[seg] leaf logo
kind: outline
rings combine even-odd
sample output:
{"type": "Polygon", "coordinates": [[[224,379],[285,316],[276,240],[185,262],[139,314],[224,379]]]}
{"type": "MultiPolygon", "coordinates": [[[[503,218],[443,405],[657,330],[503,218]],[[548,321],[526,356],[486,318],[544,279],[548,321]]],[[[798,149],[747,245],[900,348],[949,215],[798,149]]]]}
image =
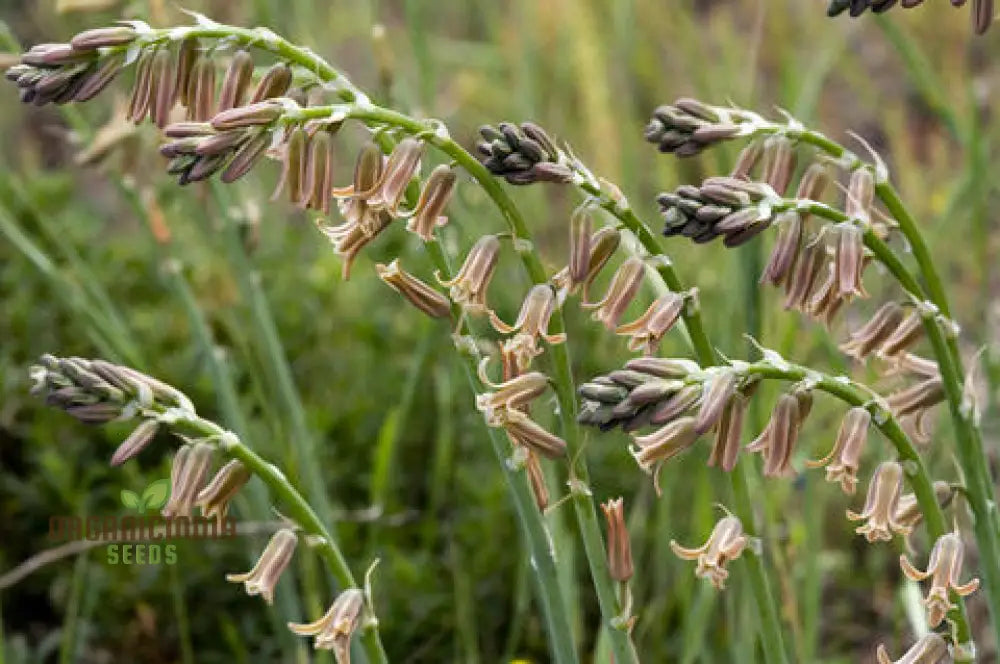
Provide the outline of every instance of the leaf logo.
{"type": "Polygon", "coordinates": [[[161,479],[153,482],[144,489],[141,496],[135,492],[124,488],[120,494],[121,501],[124,506],[141,514],[151,509],[160,509],[165,505],[169,497],[170,489],[169,479],[161,479]]]}

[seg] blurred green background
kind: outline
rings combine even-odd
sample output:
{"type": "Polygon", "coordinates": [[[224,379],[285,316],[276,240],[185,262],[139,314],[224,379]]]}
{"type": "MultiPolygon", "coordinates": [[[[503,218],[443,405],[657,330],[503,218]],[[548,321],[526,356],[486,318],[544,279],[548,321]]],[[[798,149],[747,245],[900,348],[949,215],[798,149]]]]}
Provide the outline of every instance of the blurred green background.
{"type": "MultiPolygon", "coordinates": [[[[244,570],[267,536],[180,544],[176,566],[111,566],[101,548],[55,560],[5,588],[2,574],[54,544],[46,538],[49,516],[122,512],[118,494],[166,476],[173,442],[163,435],[138,461],[113,470],[106,463],[127,428],[88,428],[30,398],[26,367],[41,353],[106,357],[156,375],[189,393],[203,414],[232,428],[305,487],[323,485],[346,554],[359,577],[375,558],[374,593],[384,641],[394,662],[544,662],[548,654],[511,505],[443,324],[428,322],[374,278],[373,263],[399,255],[404,266],[429,279],[430,269],[415,242],[401,230],[384,236],[358,260],[351,281],[341,281],[339,261],[305,215],[268,199],[278,174],[271,163],[220,194],[207,187],[177,188],[164,173],[154,126],[125,127],[118,118],[131,75],[127,73],[97,101],[68,111],[21,107],[10,84],[0,94],[0,662],[297,662],[314,656],[282,624],[317,617],[334,595],[311,554],[300,555],[272,610],[223,580],[224,573],[244,570]]],[[[383,104],[445,120],[455,138],[471,147],[478,124],[532,119],[569,144],[596,173],[619,183],[637,211],[656,228],[655,193],[727,169],[734,154],[717,151],[681,163],[642,142],[642,128],[653,107],[685,94],[774,114],[779,107],[843,142],[852,129],[879,150],[933,245],[959,315],[969,356],[984,345],[991,377],[1000,357],[997,254],[996,97],[1000,88],[1000,29],[974,39],[966,12],[939,2],[874,18],[828,20],[820,0],[563,0],[367,1],[191,0],[183,5],[234,25],[265,25],[320,53],[383,104]]],[[[815,472],[754,486],[794,662],[868,662],[879,641],[901,653],[914,634],[905,611],[917,590],[901,586],[896,547],[865,545],[842,515],[864,497],[847,498],[815,472]]],[[[716,593],[669,553],[668,540],[703,542],[727,494],[717,472],[705,468],[707,444],[667,467],[659,500],[628,454],[623,433],[592,435],[588,448],[596,499],[625,495],[636,561],[636,643],[647,662],[753,662],[755,607],[737,563],[727,592],[716,593]]],[[[853,306],[830,333],[781,308],[777,293],[758,290],[755,275],[770,237],[735,252],[673,240],[664,244],[686,282],[698,286],[709,334],[728,357],[745,357],[747,330],[795,361],[890,386],[872,372],[848,364],[835,345],[885,298],[899,295],[874,269],[866,277],[873,299],[853,306]]],[[[190,20],[166,0],[4,0],[2,52],[68,37],[127,15],[162,26],[190,20]]],[[[576,195],[557,186],[513,191],[552,269],[564,262],[566,226],[576,195]]],[[[566,514],[558,509],[549,516],[583,653],[595,651],[596,607],[566,514]]],[[[567,308],[576,376],[587,377],[618,367],[627,357],[624,340],[609,338],[574,307],[567,308]]],[[[446,236],[457,252],[503,226],[485,198],[468,183],[456,195],[446,236]]],[[[808,423],[799,456],[816,458],[829,449],[842,408],[821,400],[808,423]]],[[[508,255],[494,283],[490,301],[509,320],[529,284],[508,255]]],[[[944,424],[925,451],[936,478],[954,480],[950,432],[944,424]]],[[[236,511],[264,531],[276,518],[255,480],[236,511]]],[[[985,632],[984,605],[969,601],[982,661],[996,661],[996,636],[985,632]]],[[[346,131],[339,140],[338,184],[346,184],[360,133],[346,131]]],[[[862,477],[890,450],[873,436],[862,477]]],[[[675,331],[660,352],[687,356],[683,336],[675,331]]],[[[988,448],[996,454],[996,422],[991,408],[985,423],[988,448]]],[[[757,430],[770,401],[758,399],[757,430]]]]}

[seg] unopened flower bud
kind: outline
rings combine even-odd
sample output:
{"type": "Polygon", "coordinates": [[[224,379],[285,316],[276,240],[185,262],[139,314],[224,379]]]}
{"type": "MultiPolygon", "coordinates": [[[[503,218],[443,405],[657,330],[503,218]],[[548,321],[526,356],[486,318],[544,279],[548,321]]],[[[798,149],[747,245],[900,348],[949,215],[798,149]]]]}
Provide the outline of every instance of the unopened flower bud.
{"type": "Polygon", "coordinates": [[[623,498],[619,497],[601,504],[601,508],[606,518],[608,528],[607,541],[607,551],[609,572],[611,577],[618,582],[627,582],[634,574],[629,534],[625,523],[623,498]]]}
{"type": "Polygon", "coordinates": [[[118,466],[133,458],[143,451],[153,440],[159,428],[159,422],[154,419],[144,419],[116,450],[113,455],[110,462],[111,466],[118,466]]]}

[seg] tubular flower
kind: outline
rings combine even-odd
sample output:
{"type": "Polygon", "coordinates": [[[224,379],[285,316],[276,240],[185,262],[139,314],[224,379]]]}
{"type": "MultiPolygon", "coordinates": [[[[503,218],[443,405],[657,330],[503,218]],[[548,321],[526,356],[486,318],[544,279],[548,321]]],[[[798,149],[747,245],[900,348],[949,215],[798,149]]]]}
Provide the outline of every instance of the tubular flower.
{"type": "Polygon", "coordinates": [[[696,418],[688,416],[673,420],[653,433],[643,436],[635,436],[634,441],[635,445],[632,450],[632,454],[641,469],[647,473],[653,475],[655,489],[658,496],[662,493],[659,484],[659,472],[665,462],[690,448],[699,436],[695,428],[696,418]]]}
{"type": "Polygon", "coordinates": [[[503,334],[512,334],[516,333],[509,348],[514,349],[518,357],[518,363],[522,370],[526,369],[533,358],[542,352],[537,342],[540,337],[550,344],[562,343],[567,339],[564,333],[551,335],[546,332],[556,304],[556,294],[548,284],[538,284],[532,287],[523,301],[518,317],[513,325],[508,325],[493,312],[489,312],[490,321],[495,330],[503,334]]]}
{"type": "Polygon", "coordinates": [[[838,240],[835,252],[836,273],[837,277],[837,290],[840,297],[845,299],[855,296],[867,297],[867,293],[864,289],[862,281],[863,272],[866,266],[865,250],[862,230],[856,226],[849,224],[838,225],[838,240]]]}
{"type": "Polygon", "coordinates": [[[423,147],[422,142],[409,137],[404,139],[395,147],[385,163],[379,180],[376,185],[375,190],[367,199],[367,205],[376,210],[383,210],[392,216],[396,216],[410,181],[419,173],[423,147]]]}
{"type": "Polygon", "coordinates": [[[383,209],[372,205],[368,202],[379,190],[384,178],[383,155],[375,144],[368,144],[360,151],[356,162],[353,183],[345,187],[332,189],[333,196],[338,200],[338,207],[346,222],[351,228],[358,227],[368,236],[373,236],[387,223],[391,215],[383,209]]]}
{"type": "Polygon", "coordinates": [[[745,449],[749,452],[761,452],[765,455],[764,476],[773,477],[788,476],[794,474],[791,464],[791,459],[804,416],[801,409],[802,403],[795,394],[783,394],[778,400],[771,417],[763,432],[745,449]]]}
{"type": "Polygon", "coordinates": [[[628,347],[630,351],[642,351],[646,356],[655,354],[663,337],[677,322],[686,304],[685,295],[671,292],[660,297],[652,303],[645,313],[630,323],[618,326],[615,330],[616,334],[630,337],[628,347]]]}
{"type": "Polygon", "coordinates": [[[444,318],[450,315],[450,303],[446,297],[426,283],[402,269],[397,258],[388,265],[379,263],[375,266],[378,277],[418,309],[432,318],[444,318]]]}
{"type": "Polygon", "coordinates": [[[431,242],[434,238],[434,229],[447,224],[447,217],[443,215],[444,210],[451,198],[457,181],[457,173],[455,169],[447,165],[438,165],[428,177],[421,192],[418,202],[407,224],[407,229],[417,235],[425,242],[431,242]]]}
{"type": "MultiPolygon", "coordinates": [[[[899,500],[895,514],[895,520],[899,523],[913,528],[922,521],[923,515],[916,497],[915,493],[909,493],[901,496],[899,500]]],[[[945,481],[936,481],[932,484],[936,501],[942,509],[948,506],[958,490],[945,481]]]]}
{"type": "Polygon", "coordinates": [[[898,462],[889,461],[879,464],[870,483],[863,512],[859,513],[847,510],[847,518],[853,521],[868,520],[865,524],[856,528],[856,532],[865,536],[868,542],[882,541],[891,541],[893,532],[907,536],[912,530],[910,526],[897,520],[897,513],[903,479],[903,468],[898,462]]]}
{"type": "Polygon", "coordinates": [[[718,374],[707,384],[704,397],[701,402],[694,428],[699,435],[712,429],[721,417],[725,408],[736,391],[738,377],[736,373],[731,371],[725,371],[718,374]]]}
{"type": "Polygon", "coordinates": [[[482,383],[496,390],[477,395],[476,400],[477,409],[483,412],[498,408],[519,409],[527,406],[544,392],[548,385],[548,377],[544,374],[536,371],[522,374],[498,384],[491,382],[485,371],[485,366],[488,361],[488,357],[480,364],[478,374],[482,383]]]}
{"type": "Polygon", "coordinates": [[[211,465],[214,448],[210,443],[198,442],[193,444],[186,444],[177,451],[173,460],[171,470],[171,490],[169,500],[162,510],[163,517],[190,516],[198,494],[205,482],[211,465]]]}
{"type": "Polygon", "coordinates": [[[545,476],[537,455],[529,450],[525,461],[525,469],[529,482],[538,510],[543,513],[548,506],[550,498],[545,476]]]}
{"type": "Polygon", "coordinates": [[[785,296],[784,305],[785,310],[793,308],[803,312],[807,311],[807,306],[810,295],[813,291],[824,263],[826,252],[825,246],[817,236],[806,243],[784,283],[785,296]]]}
{"type": "Polygon", "coordinates": [[[566,450],[566,444],[564,440],[545,430],[542,426],[531,420],[529,416],[520,410],[503,407],[498,408],[487,408],[483,410],[485,420],[488,426],[502,428],[514,444],[522,446],[533,452],[549,458],[557,458],[564,455],[566,450]]]}
{"type": "Polygon", "coordinates": [[[364,247],[374,240],[391,222],[391,218],[387,215],[381,213],[375,219],[379,226],[373,228],[349,222],[331,226],[317,219],[317,227],[330,241],[333,245],[334,253],[344,259],[342,270],[342,278],[345,280],[349,279],[354,260],[364,247]]]}
{"type": "Polygon", "coordinates": [[[584,301],[589,300],[589,288],[600,272],[614,254],[620,244],[621,234],[617,229],[610,227],[604,227],[593,233],[586,242],[579,238],[571,239],[571,264],[553,276],[552,281],[559,290],[561,299],[567,294],[575,292],[582,284],[582,293],[584,301]],[[577,269],[580,258],[575,256],[584,243],[588,248],[585,271],[577,269]],[[583,275],[579,280],[572,274],[582,271],[583,275]]]}
{"type": "Polygon", "coordinates": [[[707,463],[708,466],[717,466],[725,472],[731,472],[735,467],[739,453],[744,419],[748,403],[748,399],[741,392],[736,392],[728,402],[719,422],[716,439],[707,463]]]}
{"type": "Polygon", "coordinates": [[[945,394],[942,379],[937,377],[925,380],[887,396],[887,402],[892,412],[899,416],[916,415],[920,417],[930,408],[944,400],[945,394]]]}
{"type": "Polygon", "coordinates": [[[463,307],[465,311],[478,314],[489,311],[486,301],[486,292],[496,267],[499,255],[500,245],[499,239],[493,235],[486,235],[479,239],[471,249],[457,274],[451,279],[446,281],[441,279],[440,274],[436,275],[440,284],[450,288],[451,299],[463,307]]]}
{"type": "Polygon", "coordinates": [[[607,546],[608,564],[611,577],[617,581],[622,582],[628,581],[633,575],[633,561],[631,551],[629,534],[625,523],[623,498],[619,497],[601,504],[601,508],[606,518],[608,526],[607,546]]]}
{"type": "Polygon", "coordinates": [[[888,302],[877,310],[870,320],[863,326],[851,334],[847,342],[841,345],[840,349],[845,353],[857,359],[862,359],[875,350],[889,339],[902,323],[904,314],[901,306],[895,302],[888,302]]]}
{"type": "Polygon", "coordinates": [[[849,410],[843,420],[832,450],[826,457],[818,460],[805,462],[808,468],[826,467],[826,482],[839,482],[844,493],[852,495],[856,492],[857,474],[860,458],[867,440],[868,431],[871,421],[871,415],[864,407],[856,407],[849,410]]]}
{"type": "Polygon", "coordinates": [[[220,522],[225,517],[230,503],[233,498],[252,476],[251,472],[240,460],[232,460],[222,467],[211,481],[198,494],[194,504],[202,510],[203,517],[208,518],[214,517],[220,522]]]}
{"type": "Polygon", "coordinates": [[[940,624],[949,610],[956,608],[949,598],[949,592],[953,591],[962,598],[978,590],[980,581],[975,578],[964,584],[959,583],[963,565],[964,547],[959,533],[952,532],[939,537],[933,548],[926,571],[919,571],[904,554],[900,558],[900,563],[903,573],[912,580],[919,582],[931,577],[931,587],[923,602],[928,612],[928,625],[932,628],[940,624]]]}
{"type": "Polygon", "coordinates": [[[153,440],[159,428],[159,424],[157,420],[151,419],[146,419],[141,422],[126,439],[121,443],[112,456],[110,463],[113,466],[117,466],[133,458],[143,451],[153,440]]]}
{"type": "Polygon", "coordinates": [[[621,317],[636,295],[643,282],[645,267],[642,260],[637,257],[631,257],[621,265],[610,283],[603,299],[594,303],[585,302],[582,306],[587,309],[593,309],[592,318],[602,323],[610,331],[614,331],[621,317]]]}
{"type": "Polygon", "coordinates": [[[920,639],[898,660],[891,659],[884,645],[879,645],[876,653],[878,664],[939,664],[950,661],[948,645],[940,635],[932,632],[927,634],[920,639]]]}
{"type": "Polygon", "coordinates": [[[260,595],[268,604],[272,604],[274,590],[282,574],[291,561],[298,541],[297,535],[291,530],[286,528],[278,531],[274,534],[252,570],[246,573],[238,574],[226,574],[226,580],[233,583],[243,583],[249,596],[260,595]]]}
{"type": "Polygon", "coordinates": [[[760,280],[760,284],[767,283],[776,286],[781,285],[793,270],[800,248],[802,239],[803,223],[801,215],[794,211],[786,211],[777,216],[774,223],[777,229],[777,237],[767,264],[764,269],[760,280]]]}
{"type": "Polygon", "coordinates": [[[342,592],[323,616],[315,622],[306,624],[288,623],[288,628],[294,633],[301,636],[315,636],[314,647],[320,650],[333,650],[337,664],[350,664],[350,644],[353,634],[358,628],[365,603],[364,593],[360,589],[352,588],[342,592]]]}
{"type": "Polygon", "coordinates": [[[728,573],[726,566],[728,562],[739,557],[748,544],[750,539],[744,534],[741,521],[736,516],[727,516],[716,524],[706,543],[700,547],[691,549],[680,546],[673,540],[669,543],[675,555],[685,560],[696,560],[697,564],[695,573],[697,577],[708,579],[718,590],[724,589],[728,573]]]}

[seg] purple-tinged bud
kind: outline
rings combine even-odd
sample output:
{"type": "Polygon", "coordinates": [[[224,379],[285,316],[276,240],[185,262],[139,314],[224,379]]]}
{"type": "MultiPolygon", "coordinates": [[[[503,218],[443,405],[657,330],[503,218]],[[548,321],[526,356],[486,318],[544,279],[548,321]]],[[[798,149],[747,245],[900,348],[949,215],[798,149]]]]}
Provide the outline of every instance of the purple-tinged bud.
{"type": "Polygon", "coordinates": [[[146,51],[140,55],[136,68],[136,78],[126,113],[126,119],[137,124],[144,119],[149,107],[151,92],[151,70],[154,57],[153,53],[146,51]]]}
{"type": "Polygon", "coordinates": [[[801,215],[794,211],[787,211],[778,215],[774,223],[777,227],[777,237],[768,262],[764,269],[761,279],[761,283],[769,283],[775,286],[781,285],[792,269],[798,256],[802,238],[802,231],[803,227],[801,215]]]}
{"type": "Polygon", "coordinates": [[[190,517],[196,499],[206,481],[214,452],[214,447],[205,441],[192,444],[186,444],[177,451],[173,460],[171,470],[171,493],[167,503],[162,510],[162,515],[169,518],[179,516],[190,517]]]}
{"type": "Polygon", "coordinates": [[[392,216],[396,216],[399,212],[398,208],[412,179],[418,175],[423,151],[423,144],[418,140],[408,136],[400,142],[392,151],[383,169],[382,176],[375,191],[367,199],[368,205],[376,209],[385,210],[392,216]]]}
{"type": "Polygon", "coordinates": [[[272,123],[282,115],[282,105],[274,100],[266,100],[255,104],[223,110],[212,117],[210,122],[215,129],[220,131],[246,127],[268,125],[272,123]]]}
{"type": "Polygon", "coordinates": [[[840,349],[845,353],[859,360],[870,354],[886,341],[899,327],[903,320],[904,313],[902,308],[898,303],[891,301],[881,307],[864,326],[851,334],[847,342],[841,345],[840,349]]]}
{"type": "Polygon", "coordinates": [[[921,313],[915,310],[908,315],[882,344],[878,351],[882,356],[890,357],[900,354],[919,340],[924,333],[924,322],[921,313]]]}
{"type": "Polygon", "coordinates": [[[774,409],[772,415],[763,432],[746,448],[748,452],[760,452],[764,454],[764,475],[768,477],[783,477],[795,474],[791,464],[792,455],[799,436],[802,420],[799,398],[794,394],[787,393],[780,396],[774,409]]]}
{"type": "Polygon", "coordinates": [[[216,518],[220,523],[227,513],[229,505],[235,496],[249,480],[252,476],[252,472],[239,460],[231,460],[219,470],[213,478],[196,496],[195,505],[201,509],[204,518],[216,518]]]}
{"type": "Polygon", "coordinates": [[[287,63],[278,63],[270,68],[261,79],[250,99],[250,103],[257,103],[266,100],[284,96],[288,91],[293,80],[292,70],[287,63]]]}
{"type": "Polygon", "coordinates": [[[813,290],[826,258],[826,248],[820,238],[815,238],[805,244],[790,275],[784,282],[785,292],[784,309],[794,308],[801,311],[805,310],[809,297],[813,290]]]}
{"type": "Polygon", "coordinates": [[[568,265],[569,286],[571,290],[585,281],[588,275],[591,249],[591,236],[592,218],[589,210],[584,207],[580,207],[575,210],[571,216],[569,228],[569,243],[570,251],[568,265]]]}
{"type": "Polygon", "coordinates": [[[855,225],[838,225],[838,240],[835,253],[835,260],[837,268],[837,289],[840,297],[846,299],[856,296],[868,297],[862,282],[863,272],[867,264],[862,230],[855,225]]]}
{"type": "Polygon", "coordinates": [[[177,63],[175,75],[175,88],[177,97],[182,106],[189,108],[189,116],[192,101],[190,96],[191,92],[191,78],[195,63],[199,58],[199,45],[197,39],[187,38],[181,42],[178,50],[177,63]]]}
{"type": "Polygon", "coordinates": [[[736,392],[728,402],[719,422],[716,439],[707,463],[708,466],[717,466],[725,472],[730,472],[735,468],[741,446],[741,440],[744,420],[749,400],[741,392],[736,392]]]}
{"type": "Polygon", "coordinates": [[[765,148],[763,172],[763,181],[770,185],[779,196],[783,196],[787,190],[795,170],[796,162],[796,155],[794,144],[788,139],[782,136],[775,136],[765,141],[765,148]]]}
{"type": "Polygon", "coordinates": [[[707,432],[715,426],[736,390],[738,379],[737,373],[730,371],[724,371],[715,376],[707,386],[695,424],[695,430],[699,435],[707,432]]]}
{"type": "Polygon", "coordinates": [[[95,50],[99,48],[129,44],[136,39],[137,33],[133,28],[126,26],[117,26],[85,30],[77,34],[70,40],[70,44],[75,51],[95,50]]]}
{"type": "Polygon", "coordinates": [[[279,181],[271,197],[272,201],[277,199],[283,190],[287,191],[289,202],[295,204],[299,203],[301,188],[301,175],[304,170],[304,164],[307,153],[307,143],[308,139],[306,131],[300,127],[295,127],[285,141],[281,149],[281,159],[282,167],[279,181]]]}
{"type": "Polygon", "coordinates": [[[193,63],[188,83],[188,119],[203,122],[212,120],[215,110],[216,73],[214,64],[208,58],[199,58],[193,63]]]}
{"type": "Polygon", "coordinates": [[[253,71],[253,60],[250,54],[244,50],[239,50],[233,55],[223,79],[219,99],[218,112],[226,111],[237,107],[242,106],[246,92],[252,79],[253,71]]]}
{"type": "Polygon", "coordinates": [[[764,152],[764,143],[756,141],[746,146],[741,152],[731,173],[730,177],[738,179],[750,180],[750,176],[754,168],[760,160],[764,152]]]}
{"type": "Polygon", "coordinates": [[[143,451],[153,440],[159,428],[159,424],[157,420],[151,419],[146,419],[141,422],[126,439],[121,443],[112,456],[110,463],[113,466],[118,466],[133,458],[143,451]]]}
{"type": "Polygon", "coordinates": [[[220,178],[223,183],[232,183],[247,174],[257,163],[267,150],[271,142],[271,134],[265,131],[254,136],[244,143],[236,152],[232,160],[221,174],[220,178]]]}
{"type": "Polygon", "coordinates": [[[804,173],[799,183],[795,197],[797,199],[801,199],[817,201],[821,200],[823,194],[831,181],[829,170],[824,164],[814,163],[804,173]]]}
{"type": "Polygon", "coordinates": [[[858,168],[852,172],[846,196],[845,212],[851,220],[858,220],[867,225],[871,223],[871,213],[874,202],[874,175],[867,168],[858,168]]]}
{"type": "Polygon", "coordinates": [[[607,539],[607,552],[609,573],[612,578],[621,583],[627,582],[634,574],[633,561],[631,551],[629,534],[625,523],[623,498],[619,497],[601,504],[601,508],[606,518],[608,530],[607,539]]]}

